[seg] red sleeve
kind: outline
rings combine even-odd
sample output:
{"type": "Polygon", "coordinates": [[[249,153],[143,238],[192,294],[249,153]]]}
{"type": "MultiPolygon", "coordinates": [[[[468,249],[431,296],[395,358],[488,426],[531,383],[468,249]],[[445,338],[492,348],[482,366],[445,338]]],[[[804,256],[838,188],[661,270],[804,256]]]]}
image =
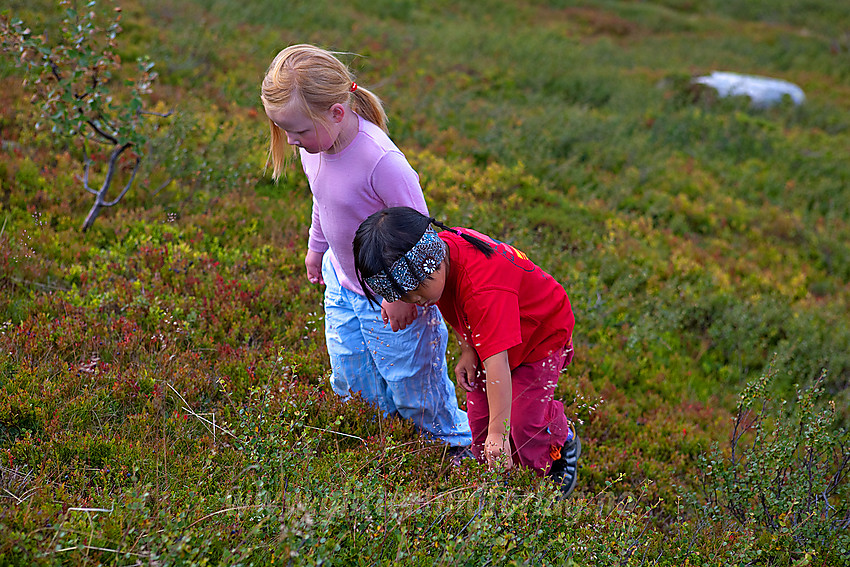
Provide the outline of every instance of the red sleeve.
{"type": "Polygon", "coordinates": [[[470,343],[475,349],[482,361],[491,356],[507,350],[522,343],[522,339],[518,298],[513,290],[495,288],[489,288],[478,292],[464,302],[464,310],[467,316],[470,329],[470,343]]]}

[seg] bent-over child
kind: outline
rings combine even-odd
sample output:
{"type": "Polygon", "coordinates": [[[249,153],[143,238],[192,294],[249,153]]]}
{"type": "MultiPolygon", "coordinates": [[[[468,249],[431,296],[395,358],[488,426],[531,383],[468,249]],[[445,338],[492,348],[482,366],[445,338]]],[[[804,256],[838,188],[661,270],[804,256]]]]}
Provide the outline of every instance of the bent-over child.
{"type": "Polygon", "coordinates": [[[472,441],[466,414],[458,406],[454,385],[447,374],[445,358],[447,330],[437,307],[423,307],[381,299],[379,308],[367,300],[355,274],[352,243],[358,225],[371,214],[386,207],[404,205],[426,214],[427,208],[416,172],[387,134],[386,117],[380,98],[356,83],[348,68],[333,53],[312,45],[302,44],[287,47],[273,59],[262,82],[261,97],[271,134],[269,156],[276,181],[296,149],[313,195],[312,215],[305,264],[309,282],[325,285],[324,302],[326,343],[332,367],[331,383],[334,391],[344,399],[357,392],[385,412],[409,419],[422,431],[462,451],[472,441]]]}
{"type": "Polygon", "coordinates": [[[572,337],[574,318],[565,288],[514,247],[467,228],[451,228],[409,207],[392,207],[371,215],[358,227],[353,244],[356,274],[367,298],[372,299],[372,291],[389,301],[399,300],[424,307],[437,306],[460,340],[460,356],[455,369],[457,382],[467,393],[467,412],[473,437],[473,452],[479,460],[511,466],[522,465],[553,478],[566,498],[575,487],[581,444],[564,411],[563,404],[553,397],[560,373],[572,359],[572,337]],[[443,229],[438,233],[429,225],[443,229]]]}

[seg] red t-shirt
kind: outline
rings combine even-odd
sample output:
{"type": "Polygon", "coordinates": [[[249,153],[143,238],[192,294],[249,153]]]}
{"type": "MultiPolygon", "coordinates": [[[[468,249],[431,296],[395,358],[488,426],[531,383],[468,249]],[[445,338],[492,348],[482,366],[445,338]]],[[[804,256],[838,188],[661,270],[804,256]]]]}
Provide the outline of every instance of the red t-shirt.
{"type": "Polygon", "coordinates": [[[438,302],[438,307],[449,325],[473,347],[482,361],[497,353],[507,350],[510,368],[544,359],[556,350],[570,343],[574,324],[574,318],[568,297],[563,287],[551,276],[532,263],[524,254],[511,246],[494,240],[473,230],[461,228],[457,230],[476,236],[494,246],[496,252],[488,258],[460,236],[452,232],[443,231],[438,234],[448,246],[449,269],[443,294],[438,302]]]}

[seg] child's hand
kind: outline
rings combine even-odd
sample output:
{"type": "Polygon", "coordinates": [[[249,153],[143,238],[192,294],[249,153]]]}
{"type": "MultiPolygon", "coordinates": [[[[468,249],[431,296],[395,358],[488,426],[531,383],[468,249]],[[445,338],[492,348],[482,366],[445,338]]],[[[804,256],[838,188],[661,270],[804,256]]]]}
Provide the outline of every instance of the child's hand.
{"type": "Polygon", "coordinates": [[[381,315],[385,324],[389,323],[393,331],[403,330],[417,318],[418,312],[416,305],[398,301],[390,303],[384,300],[381,306],[381,315]]]}
{"type": "Polygon", "coordinates": [[[322,260],[323,254],[308,249],[305,259],[305,263],[306,267],[308,280],[312,283],[316,283],[324,285],[324,282],[322,276],[322,260]]]}
{"type": "Polygon", "coordinates": [[[510,439],[506,431],[496,432],[489,432],[485,442],[485,455],[489,468],[494,469],[501,466],[505,469],[510,469],[514,466],[511,454],[510,439]]]}
{"type": "Polygon", "coordinates": [[[475,388],[478,358],[476,352],[471,349],[462,349],[455,369],[456,381],[461,388],[467,391],[471,391],[475,388]]]}

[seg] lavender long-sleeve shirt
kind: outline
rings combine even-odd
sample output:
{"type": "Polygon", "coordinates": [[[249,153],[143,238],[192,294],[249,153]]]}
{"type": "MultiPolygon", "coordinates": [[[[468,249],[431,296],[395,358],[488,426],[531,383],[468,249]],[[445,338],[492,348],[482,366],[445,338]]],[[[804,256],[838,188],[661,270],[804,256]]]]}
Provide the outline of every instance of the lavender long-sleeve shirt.
{"type": "Polygon", "coordinates": [[[352,247],[355,233],[361,222],[374,213],[387,207],[408,206],[428,215],[418,176],[396,145],[378,126],[358,116],[359,132],[352,142],[338,154],[309,154],[301,149],[301,159],[313,196],[312,222],[309,233],[308,249],[324,254],[330,247],[332,262],[342,287],[363,294],[356,277],[352,247]]]}

